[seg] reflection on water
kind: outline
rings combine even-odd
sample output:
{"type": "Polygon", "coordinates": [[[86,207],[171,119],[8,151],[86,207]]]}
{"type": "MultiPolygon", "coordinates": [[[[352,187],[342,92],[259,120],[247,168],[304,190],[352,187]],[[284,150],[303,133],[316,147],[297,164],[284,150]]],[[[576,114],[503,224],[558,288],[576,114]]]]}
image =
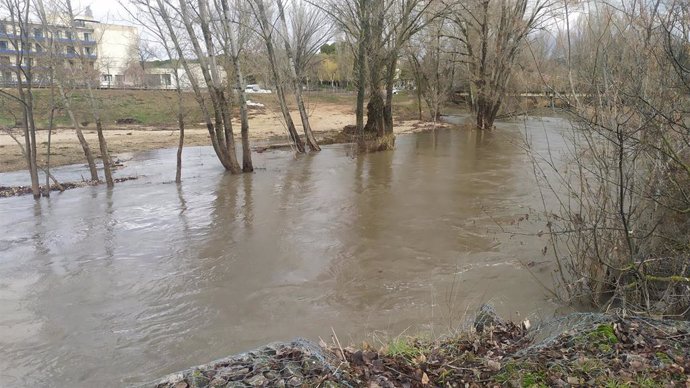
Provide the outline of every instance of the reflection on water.
{"type": "MultiPolygon", "coordinates": [[[[223,173],[206,147],[188,150],[183,185],[166,184],[174,172],[174,149],[141,154],[120,174],[141,176],[110,191],[102,187],[78,189],[36,203],[28,197],[0,200],[0,342],[0,384],[51,386],[110,386],[147,381],[167,373],[276,340],[327,337],[333,327],[344,342],[364,339],[377,329],[391,332],[430,331],[438,336],[459,322],[466,311],[485,301],[494,301],[501,313],[551,315],[557,307],[520,263],[544,259],[539,251],[545,242],[535,237],[510,236],[498,226],[525,232],[538,230],[538,221],[524,221],[518,226],[509,224],[540,204],[531,179],[531,167],[520,146],[522,134],[518,125],[507,125],[495,133],[445,131],[398,137],[396,150],[351,158],[346,145],[329,146],[319,154],[299,156],[280,151],[256,155],[257,173],[238,176],[223,173]]],[[[529,122],[526,131],[535,133],[535,147],[544,147],[543,134],[549,134],[551,147],[563,147],[555,123],[529,122]]],[[[551,267],[545,265],[534,268],[534,275],[549,284],[551,267]]],[[[77,170],[69,167],[55,173],[75,174],[77,170]]],[[[0,180],[20,179],[18,175],[6,174],[0,180]]]]}

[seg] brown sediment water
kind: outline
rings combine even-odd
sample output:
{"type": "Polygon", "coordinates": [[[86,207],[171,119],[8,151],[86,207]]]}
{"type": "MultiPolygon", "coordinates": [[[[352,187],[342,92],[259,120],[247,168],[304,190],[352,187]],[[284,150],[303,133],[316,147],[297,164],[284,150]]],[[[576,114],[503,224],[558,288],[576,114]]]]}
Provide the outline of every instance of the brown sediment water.
{"type": "MultiPolygon", "coordinates": [[[[501,125],[493,134],[458,129],[399,136],[394,151],[354,156],[350,145],[326,146],[321,153],[297,156],[289,151],[272,151],[255,155],[256,173],[235,176],[224,173],[208,148],[187,148],[182,186],[169,183],[174,176],[174,150],[161,150],[133,156],[119,174],[141,178],[108,191],[104,186],[77,189],[36,202],[28,197],[0,199],[0,386],[112,387],[150,381],[168,373],[277,340],[288,340],[297,336],[329,339],[333,329],[342,342],[383,339],[400,333],[442,335],[460,324],[465,314],[485,302],[493,302],[500,314],[516,319],[527,316],[550,317],[560,308],[540,283],[550,286],[553,270],[551,253],[541,254],[547,238],[529,235],[545,227],[538,214],[542,204],[524,148],[525,133],[539,151],[564,149],[563,120],[547,119],[501,125]]],[[[65,179],[83,174],[82,165],[54,170],[65,179]]],[[[0,181],[7,186],[22,179],[20,175],[0,174],[0,181]]]]}

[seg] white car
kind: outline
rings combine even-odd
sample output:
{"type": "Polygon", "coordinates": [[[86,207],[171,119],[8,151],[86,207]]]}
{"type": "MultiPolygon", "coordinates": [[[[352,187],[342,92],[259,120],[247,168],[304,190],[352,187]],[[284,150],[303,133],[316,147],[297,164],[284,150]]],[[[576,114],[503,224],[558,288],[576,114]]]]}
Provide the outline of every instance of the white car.
{"type": "Polygon", "coordinates": [[[392,90],[392,94],[395,95],[399,94],[402,91],[399,89],[395,88],[392,90]]]}
{"type": "Polygon", "coordinates": [[[255,84],[249,84],[251,85],[247,85],[245,89],[245,93],[252,93],[267,94],[272,93],[272,91],[268,89],[262,89],[259,85],[255,84]]]}

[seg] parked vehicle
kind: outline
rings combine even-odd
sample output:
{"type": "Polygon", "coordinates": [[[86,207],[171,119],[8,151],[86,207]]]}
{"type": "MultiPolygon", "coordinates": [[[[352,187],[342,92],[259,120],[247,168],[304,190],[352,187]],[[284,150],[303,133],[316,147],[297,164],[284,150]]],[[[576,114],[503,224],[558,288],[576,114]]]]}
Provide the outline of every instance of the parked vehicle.
{"type": "Polygon", "coordinates": [[[245,89],[245,93],[253,93],[266,94],[271,93],[273,92],[269,89],[263,89],[257,84],[248,84],[245,89]]]}

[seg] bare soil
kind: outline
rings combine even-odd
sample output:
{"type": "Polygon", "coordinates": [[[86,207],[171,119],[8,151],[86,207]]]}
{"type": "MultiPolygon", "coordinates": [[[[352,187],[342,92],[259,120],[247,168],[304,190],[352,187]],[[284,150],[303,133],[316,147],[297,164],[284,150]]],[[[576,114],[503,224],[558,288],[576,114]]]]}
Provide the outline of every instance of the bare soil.
{"type": "MultiPolygon", "coordinates": [[[[156,149],[176,147],[178,143],[178,131],[176,125],[121,125],[114,124],[106,126],[106,137],[109,149],[114,157],[123,153],[133,153],[156,149]]],[[[332,143],[335,134],[341,131],[343,127],[354,123],[354,112],[350,104],[334,103],[321,103],[311,108],[310,122],[315,133],[320,140],[327,138],[326,142],[332,143]]],[[[269,108],[252,108],[250,112],[250,135],[252,142],[288,143],[288,135],[280,113],[276,110],[269,108]]],[[[52,132],[51,165],[55,166],[84,163],[84,155],[73,128],[59,127],[52,132]]],[[[0,172],[6,172],[26,169],[26,162],[22,155],[20,148],[12,137],[4,132],[0,132],[0,172]]],[[[185,146],[206,146],[211,144],[207,129],[200,123],[186,123],[185,136],[185,146]]],[[[395,134],[423,131],[430,128],[431,124],[415,120],[395,121],[395,134]]],[[[39,164],[44,164],[47,151],[48,130],[38,130],[37,139],[39,146],[39,164]]],[[[87,140],[90,144],[94,155],[99,156],[96,130],[92,123],[82,129],[87,140]]],[[[298,115],[293,115],[293,119],[301,132],[298,115]]],[[[235,122],[235,136],[239,137],[239,122],[235,122]]],[[[15,128],[15,136],[22,142],[22,134],[15,128]]]]}

